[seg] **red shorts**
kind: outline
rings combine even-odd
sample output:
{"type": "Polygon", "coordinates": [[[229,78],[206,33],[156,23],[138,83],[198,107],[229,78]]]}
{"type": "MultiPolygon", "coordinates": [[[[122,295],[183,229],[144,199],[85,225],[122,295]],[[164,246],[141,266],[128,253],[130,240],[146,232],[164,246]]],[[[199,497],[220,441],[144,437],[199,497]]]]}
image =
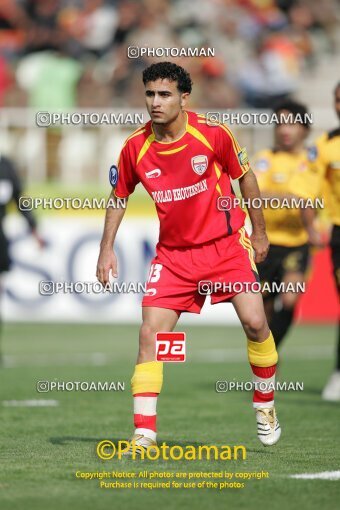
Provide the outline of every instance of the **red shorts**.
{"type": "Polygon", "coordinates": [[[174,249],[158,244],[156,248],[156,256],[152,261],[145,295],[141,306],[167,308],[180,312],[185,311],[199,314],[207,296],[211,292],[205,292],[210,282],[214,287],[211,296],[211,303],[216,304],[224,301],[228,301],[238,293],[243,291],[240,287],[244,284],[253,284],[259,281],[250,240],[243,226],[237,233],[199,246],[186,248],[174,249]],[[203,284],[198,284],[204,280],[206,286],[202,293],[203,284]]]}

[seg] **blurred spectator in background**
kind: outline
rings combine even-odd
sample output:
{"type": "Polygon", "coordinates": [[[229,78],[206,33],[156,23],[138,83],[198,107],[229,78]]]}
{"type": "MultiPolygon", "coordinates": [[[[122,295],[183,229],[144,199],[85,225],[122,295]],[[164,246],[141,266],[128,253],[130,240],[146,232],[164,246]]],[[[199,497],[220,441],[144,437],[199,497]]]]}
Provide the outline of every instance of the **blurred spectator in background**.
{"type": "Polygon", "coordinates": [[[6,93],[10,86],[12,82],[12,81],[8,64],[4,57],[0,55],[0,107],[3,106],[6,93]]]}
{"type": "Polygon", "coordinates": [[[61,10],[59,18],[60,25],[68,36],[78,43],[82,47],[83,53],[89,53],[96,57],[100,57],[110,49],[113,37],[118,24],[117,13],[115,9],[103,0],[84,0],[81,5],[81,8],[70,5],[61,10]]]}
{"type": "Polygon", "coordinates": [[[30,20],[29,27],[27,31],[25,53],[30,53],[35,51],[52,50],[60,46],[61,43],[66,41],[66,35],[59,26],[58,21],[58,15],[60,7],[60,3],[59,0],[26,0],[22,3],[30,20]]]}
{"type": "Polygon", "coordinates": [[[22,59],[18,66],[17,73],[17,80],[19,84],[28,94],[28,106],[38,109],[41,108],[48,110],[62,110],[74,108],[77,104],[77,89],[82,73],[82,64],[78,61],[70,57],[62,51],[46,51],[29,55],[22,59]]]}
{"type": "MultiPolygon", "coordinates": [[[[20,210],[20,198],[22,195],[22,185],[12,161],[0,154],[0,278],[3,273],[9,271],[11,267],[11,260],[9,250],[9,243],[4,231],[4,221],[8,205],[13,201],[14,201],[18,209],[26,220],[33,235],[37,241],[40,248],[44,247],[45,243],[38,233],[36,227],[36,221],[30,210],[20,210]]],[[[0,366],[2,361],[1,343],[0,345],[0,366]]],[[[1,314],[0,312],[0,342],[1,340],[1,314]]],[[[0,282],[0,300],[1,298],[1,280],[0,282]]]]}
{"type": "Polygon", "coordinates": [[[24,47],[29,24],[29,19],[26,15],[24,10],[18,3],[13,0],[1,0],[0,7],[0,52],[8,58],[12,58],[20,52],[24,47]]]}
{"type": "Polygon", "coordinates": [[[115,10],[111,6],[105,5],[104,0],[86,0],[84,10],[81,17],[83,31],[80,34],[80,41],[86,50],[93,53],[95,56],[100,57],[109,49],[117,24],[117,15],[115,10]]]}
{"type": "Polygon", "coordinates": [[[136,1],[126,0],[126,1],[118,3],[117,8],[117,25],[112,41],[112,46],[116,47],[120,46],[125,43],[128,36],[138,25],[139,14],[140,14],[142,8],[141,3],[136,1]]]}
{"type": "MultiPolygon", "coordinates": [[[[225,108],[237,106],[270,107],[278,99],[283,99],[295,93],[301,76],[317,70],[325,55],[336,55],[339,43],[339,2],[334,0],[227,0],[111,0],[0,0],[0,51],[13,67],[20,66],[20,58],[37,52],[57,50],[81,62],[87,76],[92,75],[84,94],[77,102],[85,106],[98,106],[98,96],[108,105],[123,106],[143,106],[136,103],[136,86],[132,81],[137,71],[159,58],[127,59],[127,46],[170,47],[213,47],[217,53],[214,60],[195,63],[193,59],[185,59],[185,65],[195,76],[196,101],[204,101],[204,106],[225,108]]],[[[70,60],[68,75],[72,74],[76,67],[70,60]]],[[[44,58],[44,65],[52,65],[52,57],[44,58]]],[[[66,59],[62,66],[66,71],[66,59]]]]}
{"type": "Polygon", "coordinates": [[[276,29],[280,29],[286,24],[286,20],[284,14],[280,9],[278,3],[274,0],[238,0],[237,4],[243,8],[245,12],[248,12],[252,19],[253,26],[256,26],[258,32],[265,28],[276,29]]]}
{"type": "Polygon", "coordinates": [[[249,58],[244,67],[240,70],[239,77],[240,85],[243,92],[246,103],[251,106],[257,108],[273,108],[278,101],[285,100],[296,89],[299,70],[299,60],[297,50],[293,43],[285,35],[280,35],[274,34],[266,34],[259,43],[256,53],[249,58]]]}
{"type": "Polygon", "coordinates": [[[22,184],[17,172],[11,160],[0,154],[0,249],[0,273],[10,270],[11,262],[8,247],[8,242],[4,232],[3,223],[6,213],[7,207],[13,199],[20,213],[25,217],[32,233],[37,240],[40,246],[44,246],[44,243],[38,234],[36,228],[36,222],[31,211],[20,209],[20,198],[22,195],[22,184]]]}
{"type": "MultiPolygon", "coordinates": [[[[63,111],[75,109],[78,105],[79,96],[78,91],[83,70],[83,66],[80,62],[64,53],[64,51],[60,50],[58,51],[43,51],[28,55],[21,60],[17,70],[17,80],[21,88],[27,92],[28,100],[28,105],[38,111],[63,111]]],[[[52,178],[56,177],[59,171],[58,154],[58,148],[61,136],[61,129],[56,126],[46,130],[47,142],[47,160],[48,176],[52,178]]]]}

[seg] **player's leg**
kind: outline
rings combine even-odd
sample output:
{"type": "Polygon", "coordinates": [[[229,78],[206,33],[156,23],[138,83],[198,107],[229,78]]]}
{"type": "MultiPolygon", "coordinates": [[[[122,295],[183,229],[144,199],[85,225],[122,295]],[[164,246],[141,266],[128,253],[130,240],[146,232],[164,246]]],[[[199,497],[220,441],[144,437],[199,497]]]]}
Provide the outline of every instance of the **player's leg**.
{"type": "MultiPolygon", "coordinates": [[[[274,386],[276,366],[278,358],[274,340],[269,328],[265,314],[262,295],[254,292],[226,292],[222,291],[212,294],[211,300],[212,304],[227,301],[231,301],[240,319],[248,340],[248,356],[254,376],[255,383],[263,383],[260,387],[255,389],[253,401],[258,425],[258,437],[264,445],[273,445],[278,441],[281,431],[274,409],[274,386]]],[[[211,276],[211,281],[222,281],[230,283],[256,283],[258,279],[257,269],[254,262],[253,253],[250,241],[243,227],[235,234],[215,243],[219,258],[214,258],[207,253],[206,260],[210,258],[211,276]]]]}
{"type": "Polygon", "coordinates": [[[273,315],[274,311],[275,298],[271,296],[263,296],[263,301],[265,313],[267,320],[267,321],[269,324],[273,315]]]}
{"type": "Polygon", "coordinates": [[[255,408],[256,414],[258,437],[264,446],[269,446],[274,444],[279,440],[281,433],[281,429],[276,414],[274,406],[274,396],[275,374],[278,357],[274,340],[266,319],[262,296],[258,293],[244,292],[234,296],[231,301],[237,313],[247,337],[248,358],[252,369],[255,386],[253,398],[253,407],[255,408]]]}
{"type": "MultiPolygon", "coordinates": [[[[302,284],[305,280],[305,276],[309,260],[309,248],[307,244],[292,248],[282,247],[277,247],[277,254],[279,258],[280,266],[278,273],[277,283],[283,283],[286,289],[288,284],[293,284],[294,288],[299,288],[299,284],[302,284]]],[[[294,311],[301,294],[296,292],[284,292],[279,295],[275,301],[274,311],[269,321],[269,325],[276,343],[276,347],[278,347],[288,332],[293,322],[294,316],[294,311]]]]}
{"type": "Polygon", "coordinates": [[[143,306],[142,311],[142,315],[143,321],[139,333],[139,350],[137,360],[137,364],[141,364],[154,361],[155,359],[155,336],[157,332],[166,331],[172,331],[179,319],[180,313],[177,311],[169,309],[150,306],[143,306]]]}
{"type": "MultiPolygon", "coordinates": [[[[329,401],[340,401],[340,319],[339,317],[338,328],[338,333],[336,351],[336,364],[334,372],[331,375],[322,393],[322,399],[329,401]]],[[[337,290],[339,305],[340,303],[340,226],[334,226],[330,245],[333,269],[333,274],[337,290]]]]}
{"type": "Polygon", "coordinates": [[[156,361],[155,336],[157,332],[172,331],[175,326],[182,311],[199,313],[204,303],[205,296],[197,295],[197,283],[189,269],[192,263],[191,250],[185,250],[169,249],[157,244],[157,256],[152,260],[148,280],[147,289],[142,302],[143,316],[143,322],[140,329],[139,342],[139,350],[136,367],[131,381],[134,404],[134,417],[136,442],[142,446],[149,446],[156,442],[156,410],[157,398],[161,390],[163,377],[163,363],[156,361]]]}
{"type": "Polygon", "coordinates": [[[1,311],[2,313],[2,299],[4,295],[3,292],[3,281],[2,279],[5,272],[9,271],[11,265],[11,261],[9,255],[9,244],[7,240],[1,227],[0,228],[0,368],[3,364],[2,339],[2,333],[3,325],[1,311]]]}
{"type": "MultiPolygon", "coordinates": [[[[270,245],[268,253],[266,259],[262,262],[257,265],[258,274],[260,279],[261,285],[268,284],[270,287],[275,281],[275,283],[279,281],[281,274],[282,247],[275,245],[270,245]]],[[[265,290],[262,295],[263,296],[264,308],[268,324],[270,324],[274,311],[275,298],[277,297],[277,293],[272,292],[265,290]]]]}
{"type": "MultiPolygon", "coordinates": [[[[282,341],[287,334],[293,322],[294,316],[294,311],[297,303],[301,295],[301,292],[296,292],[291,291],[282,293],[276,298],[273,312],[268,322],[275,341],[276,347],[280,345],[282,341]]],[[[300,287],[298,286],[305,281],[304,274],[300,272],[286,272],[282,279],[284,286],[286,289],[288,284],[293,284],[295,289],[300,287]]]]}
{"type": "Polygon", "coordinates": [[[156,411],[157,399],[162,387],[163,377],[163,363],[155,360],[156,354],[155,337],[157,332],[166,331],[172,331],[178,321],[179,315],[176,311],[164,308],[150,307],[143,307],[143,322],[140,329],[139,338],[139,349],[137,361],[131,383],[134,405],[134,424],[135,430],[133,439],[137,445],[144,447],[152,446],[156,441],[156,421],[157,415],[156,411]]]}

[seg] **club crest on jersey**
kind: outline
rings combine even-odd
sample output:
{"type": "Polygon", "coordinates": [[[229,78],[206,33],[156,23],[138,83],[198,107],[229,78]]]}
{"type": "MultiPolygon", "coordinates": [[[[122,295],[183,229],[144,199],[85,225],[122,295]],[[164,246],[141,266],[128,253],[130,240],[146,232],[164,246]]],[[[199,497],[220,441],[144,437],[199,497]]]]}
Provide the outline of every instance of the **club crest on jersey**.
{"type": "Polygon", "coordinates": [[[109,174],[109,179],[110,183],[114,189],[116,187],[118,179],[118,170],[117,166],[113,165],[110,167],[109,174]]]}
{"type": "Polygon", "coordinates": [[[198,155],[191,158],[191,164],[194,171],[196,174],[201,175],[207,170],[208,166],[208,160],[207,156],[203,155],[198,155]]]}

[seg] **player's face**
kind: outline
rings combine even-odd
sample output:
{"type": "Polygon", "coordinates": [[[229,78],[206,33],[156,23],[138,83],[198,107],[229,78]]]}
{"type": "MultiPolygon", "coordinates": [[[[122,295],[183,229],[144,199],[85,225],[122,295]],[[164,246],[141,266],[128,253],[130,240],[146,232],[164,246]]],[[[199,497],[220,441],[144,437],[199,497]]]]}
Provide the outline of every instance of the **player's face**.
{"type": "Polygon", "coordinates": [[[145,89],[146,103],[147,109],[152,121],[156,124],[168,124],[172,122],[176,119],[183,108],[185,106],[188,93],[182,93],[177,90],[177,81],[170,81],[167,79],[158,79],[158,80],[146,83],[145,89]]]}
{"type": "Polygon", "coordinates": [[[340,121],[340,86],[338,86],[335,92],[335,108],[337,115],[340,121]]]}
{"type": "MultiPolygon", "coordinates": [[[[287,123],[283,122],[276,126],[275,133],[276,144],[279,149],[286,151],[290,151],[299,146],[304,140],[307,136],[308,133],[306,128],[302,124],[298,122],[294,123],[287,123]]],[[[288,118],[289,111],[283,111],[278,113],[283,115],[284,117],[288,118]]]]}

